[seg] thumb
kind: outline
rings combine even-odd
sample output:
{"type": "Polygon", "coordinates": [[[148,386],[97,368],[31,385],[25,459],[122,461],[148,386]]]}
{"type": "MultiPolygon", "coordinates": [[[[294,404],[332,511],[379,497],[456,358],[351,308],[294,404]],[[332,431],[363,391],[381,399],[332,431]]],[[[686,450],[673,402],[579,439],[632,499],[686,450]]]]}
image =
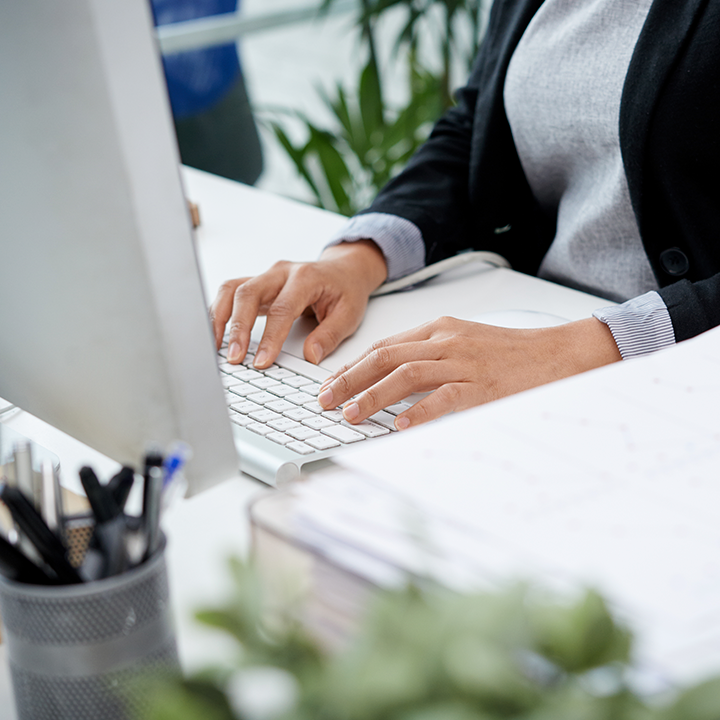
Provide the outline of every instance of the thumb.
{"type": "Polygon", "coordinates": [[[345,339],[355,332],[363,317],[364,311],[340,306],[336,306],[306,338],[303,349],[305,358],[314,364],[318,364],[328,355],[345,339]]]}

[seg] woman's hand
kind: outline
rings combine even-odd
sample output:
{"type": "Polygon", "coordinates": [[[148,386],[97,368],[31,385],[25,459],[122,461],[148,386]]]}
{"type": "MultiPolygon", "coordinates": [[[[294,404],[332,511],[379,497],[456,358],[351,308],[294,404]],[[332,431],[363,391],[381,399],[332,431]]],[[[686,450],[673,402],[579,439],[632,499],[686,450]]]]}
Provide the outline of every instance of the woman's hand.
{"type": "Polygon", "coordinates": [[[620,360],[621,356],[607,326],[594,318],[549,328],[520,330],[502,328],[445,317],[376,343],[358,359],[342,368],[324,383],[318,398],[319,404],[328,409],[344,404],[343,413],[347,422],[356,423],[414,393],[431,393],[396,418],[395,425],[400,430],[437,418],[449,412],[461,410],[620,360]]]}
{"type": "Polygon", "coordinates": [[[221,344],[225,328],[229,322],[228,361],[236,364],[245,358],[253,325],[259,315],[267,315],[266,326],[255,356],[254,365],[259,368],[268,367],[277,357],[294,321],[304,313],[313,313],[319,322],[318,326],[307,338],[304,344],[305,359],[317,364],[357,329],[364,315],[370,293],[383,283],[387,275],[386,263],[380,249],[370,239],[351,243],[345,243],[327,248],[317,262],[304,263],[278,262],[270,270],[256,277],[231,280],[222,285],[210,309],[212,325],[218,349],[221,344]]]}

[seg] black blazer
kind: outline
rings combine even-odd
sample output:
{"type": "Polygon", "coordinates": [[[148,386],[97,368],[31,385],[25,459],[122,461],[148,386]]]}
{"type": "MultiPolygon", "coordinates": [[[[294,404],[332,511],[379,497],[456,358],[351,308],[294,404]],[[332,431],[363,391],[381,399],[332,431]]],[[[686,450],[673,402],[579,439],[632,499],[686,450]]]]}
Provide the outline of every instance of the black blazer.
{"type": "MultiPolygon", "coordinates": [[[[620,142],[631,198],[642,240],[672,320],[677,341],[691,337],[720,324],[720,0],[654,0],[634,51],[624,85],[620,111],[620,142]]],[[[543,0],[494,0],[488,31],[466,87],[459,91],[457,106],[447,112],[405,170],[388,184],[366,211],[396,214],[415,223],[422,232],[428,264],[468,248],[492,250],[504,255],[516,270],[535,274],[554,237],[554,221],[540,210],[527,183],[514,145],[503,102],[503,88],[508,65],[516,45],[543,0]]]]}

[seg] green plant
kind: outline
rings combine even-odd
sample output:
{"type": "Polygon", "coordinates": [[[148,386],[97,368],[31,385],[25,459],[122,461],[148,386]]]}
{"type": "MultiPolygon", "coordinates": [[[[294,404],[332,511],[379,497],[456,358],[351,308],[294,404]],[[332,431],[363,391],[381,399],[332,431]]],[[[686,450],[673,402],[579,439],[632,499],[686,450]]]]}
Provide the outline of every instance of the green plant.
{"type": "MultiPolygon", "coordinates": [[[[314,195],[318,205],[350,216],[367,205],[378,191],[403,168],[416,149],[427,138],[432,124],[451,103],[452,58],[461,51],[456,27],[463,21],[470,26],[472,39],[464,61],[469,65],[479,42],[483,0],[361,0],[357,22],[367,57],[355,90],[349,91],[338,83],[332,95],[319,91],[336,127],[323,129],[300,113],[291,113],[303,126],[306,139],[297,145],[292,141],[282,121],[276,119],[269,122],[273,132],[314,195]],[[387,102],[376,42],[376,24],[386,11],[404,7],[407,17],[395,41],[394,57],[403,56],[406,62],[407,101],[403,105],[387,102]],[[432,42],[441,60],[439,71],[433,72],[419,60],[421,27],[435,30],[436,24],[431,16],[433,10],[441,10],[444,19],[439,29],[431,33],[432,42]]],[[[327,9],[335,0],[323,0],[321,10],[327,9]]]]}
{"type": "Polygon", "coordinates": [[[632,642],[629,631],[613,618],[601,597],[590,590],[574,602],[559,601],[523,585],[495,594],[461,594],[434,587],[422,591],[415,587],[380,594],[347,650],[335,655],[324,655],[291,617],[276,618],[271,624],[264,620],[262,594],[255,573],[233,560],[236,597],[226,608],[199,613],[200,620],[229,634],[238,642],[238,662],[235,667],[215,668],[198,677],[168,681],[154,688],[152,707],[143,720],[423,720],[707,720],[720,717],[720,680],[712,680],[650,706],[628,686],[632,642]],[[273,690],[265,689],[267,705],[252,703],[248,687],[256,686],[260,677],[274,679],[273,690]]]}

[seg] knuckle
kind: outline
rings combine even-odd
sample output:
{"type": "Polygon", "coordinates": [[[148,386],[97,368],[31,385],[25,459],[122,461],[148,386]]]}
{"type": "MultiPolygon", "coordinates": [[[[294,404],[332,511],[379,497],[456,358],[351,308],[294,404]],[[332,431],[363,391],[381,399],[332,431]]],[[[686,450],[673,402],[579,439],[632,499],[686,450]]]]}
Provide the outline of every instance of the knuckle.
{"type": "Polygon", "coordinates": [[[333,385],[339,390],[341,395],[350,395],[350,384],[347,378],[343,373],[333,380],[333,385]]]}
{"type": "Polygon", "coordinates": [[[420,371],[417,363],[409,362],[400,366],[397,371],[400,377],[401,381],[405,387],[416,387],[420,380],[420,371]]]}
{"type": "Polygon", "coordinates": [[[223,295],[228,294],[233,294],[241,281],[237,279],[230,279],[232,280],[227,280],[222,283],[219,288],[219,294],[223,295]]]}
{"type": "Polygon", "coordinates": [[[444,403],[447,404],[453,408],[457,407],[461,403],[462,394],[460,386],[458,383],[450,383],[443,386],[436,391],[440,396],[444,403]]]}
{"type": "Polygon", "coordinates": [[[414,405],[411,411],[407,412],[409,416],[412,412],[412,419],[414,422],[421,423],[427,422],[433,418],[430,413],[425,403],[419,402],[414,405]]]}
{"type": "Polygon", "coordinates": [[[374,367],[380,372],[385,372],[392,367],[392,355],[388,348],[384,346],[374,348],[369,358],[374,367]]]}
{"type": "Polygon", "coordinates": [[[294,308],[290,302],[282,298],[278,298],[273,301],[268,310],[268,317],[275,318],[285,318],[294,314],[294,308]]]}
{"type": "Polygon", "coordinates": [[[376,408],[381,406],[380,400],[376,387],[372,386],[363,393],[363,397],[365,409],[370,408],[376,408]]]}

